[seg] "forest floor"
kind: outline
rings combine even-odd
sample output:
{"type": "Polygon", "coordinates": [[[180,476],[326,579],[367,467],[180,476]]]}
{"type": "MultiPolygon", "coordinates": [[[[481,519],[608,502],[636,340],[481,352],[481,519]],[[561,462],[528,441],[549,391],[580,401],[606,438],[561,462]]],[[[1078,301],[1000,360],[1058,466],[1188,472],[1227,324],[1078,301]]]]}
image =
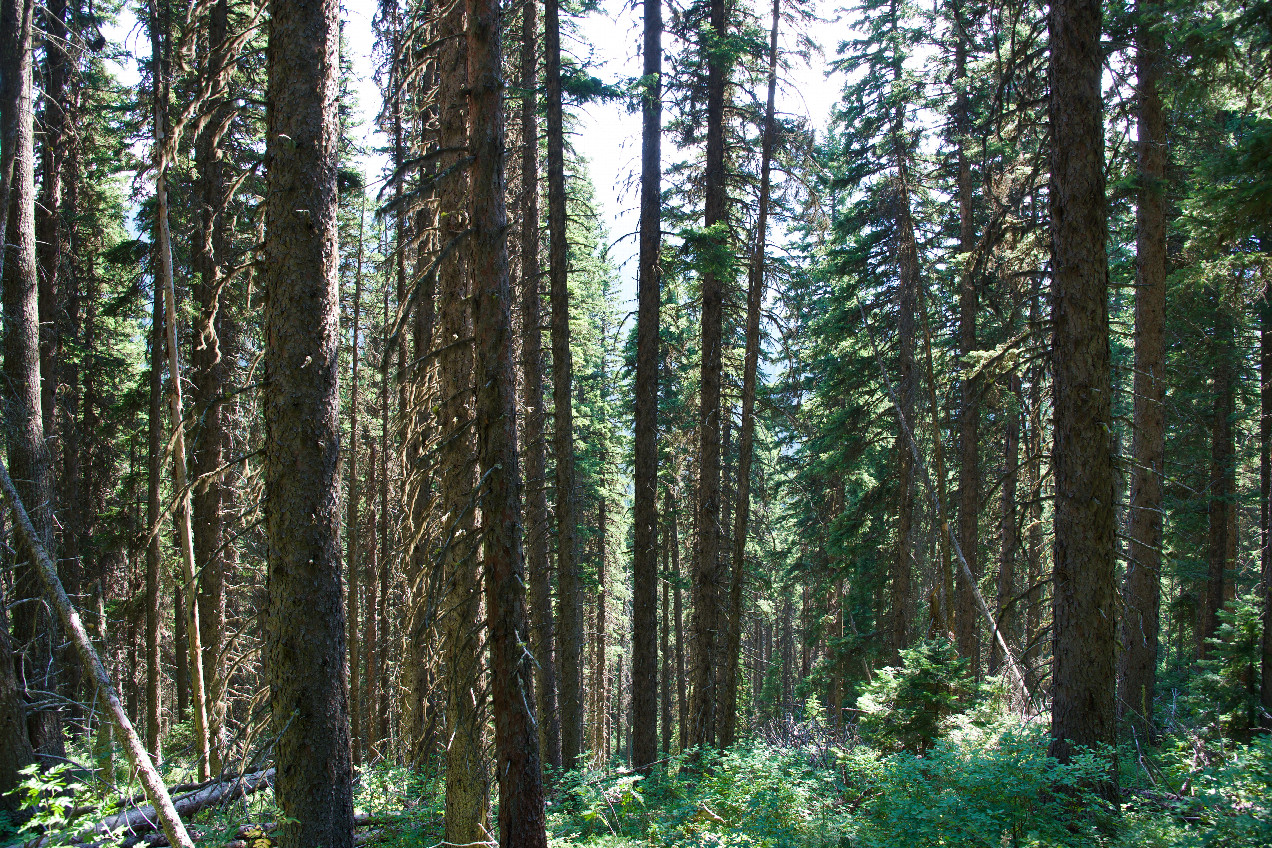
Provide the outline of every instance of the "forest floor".
{"type": "MultiPolygon", "coordinates": [[[[1272,738],[1261,735],[1248,744],[1209,748],[1196,739],[1169,739],[1158,749],[1118,751],[1123,802],[1119,815],[1083,788],[1101,773],[1107,760],[1087,755],[1064,767],[1046,757],[1046,725],[1041,721],[1026,722],[999,714],[962,717],[920,754],[865,744],[851,734],[807,722],[768,728],[768,741],[753,741],[714,757],[704,769],[674,755],[661,762],[650,777],[641,777],[614,761],[610,767],[583,770],[556,778],[548,810],[549,839],[553,848],[619,848],[642,845],[778,848],[908,848],[912,846],[1264,846],[1272,845],[1272,738]]],[[[437,777],[382,765],[361,770],[354,803],[360,816],[359,844],[389,848],[435,846],[442,842],[442,781],[437,777]]],[[[262,792],[199,815],[195,828],[200,846],[268,848],[268,831],[249,827],[274,820],[272,793],[262,792]]],[[[45,844],[70,844],[78,828],[46,813],[39,821],[62,839],[45,844]]],[[[91,787],[77,783],[72,796],[92,797],[91,787]]]]}

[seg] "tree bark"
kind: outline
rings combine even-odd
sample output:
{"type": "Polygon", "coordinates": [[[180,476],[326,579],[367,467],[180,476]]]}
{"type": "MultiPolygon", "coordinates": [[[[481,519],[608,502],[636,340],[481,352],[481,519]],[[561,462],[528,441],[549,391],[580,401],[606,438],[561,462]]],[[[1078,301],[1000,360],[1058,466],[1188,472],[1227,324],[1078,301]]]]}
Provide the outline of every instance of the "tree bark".
{"type": "MultiPolygon", "coordinates": [[[[728,207],[725,154],[725,96],[729,73],[724,54],[703,44],[707,69],[706,151],[704,199],[705,267],[701,275],[701,343],[699,424],[699,476],[696,508],[698,541],[693,575],[692,660],[688,748],[716,744],[718,696],[716,675],[724,640],[721,630],[720,592],[723,580],[720,558],[721,528],[721,403],[724,275],[718,267],[727,249],[728,207]]],[[[728,31],[725,0],[711,0],[709,18],[711,37],[725,39],[728,31]]]]}
{"type": "MultiPolygon", "coordinates": [[[[961,3],[953,3],[956,34],[954,78],[956,89],[954,128],[956,134],[959,219],[959,248],[964,263],[959,272],[959,351],[965,369],[971,367],[967,357],[977,348],[976,321],[978,306],[976,264],[972,256],[976,242],[973,215],[973,184],[970,160],[966,150],[971,130],[970,102],[966,68],[968,48],[967,25],[961,3]]],[[[978,378],[961,380],[961,405],[958,422],[959,460],[958,494],[959,541],[973,578],[980,578],[978,521],[980,506],[979,441],[980,387],[978,378]]],[[[969,580],[959,568],[956,579],[956,604],[955,627],[959,653],[970,660],[973,673],[980,676],[979,643],[976,607],[969,580]]]]}
{"type": "Polygon", "coordinates": [[[1261,570],[1264,598],[1261,647],[1261,680],[1260,695],[1265,727],[1272,728],[1272,547],[1272,504],[1269,499],[1272,494],[1272,281],[1265,284],[1261,306],[1260,323],[1260,483],[1261,490],[1260,511],[1261,570]]]}
{"type": "Polygon", "coordinates": [[[737,741],[737,702],[742,630],[742,610],[750,500],[750,481],[754,450],[755,406],[760,340],[760,315],[763,304],[766,268],[766,244],[775,125],[775,104],[780,16],[780,0],[773,0],[768,61],[767,97],[761,145],[761,164],[755,242],[749,266],[742,395],[741,428],[737,471],[735,519],[732,543],[732,577],[729,600],[728,630],[719,745],[723,748],[731,746],[737,741]]]}
{"type": "MultiPolygon", "coordinates": [[[[32,516],[41,546],[53,551],[53,481],[41,403],[40,344],[35,220],[34,123],[32,96],[32,4],[28,1],[13,9],[6,8],[5,22],[18,22],[16,43],[8,41],[3,69],[17,90],[5,93],[5,158],[11,141],[12,158],[4,167],[11,170],[3,247],[4,374],[6,385],[6,440],[9,466],[17,479],[21,498],[32,505],[32,516]]],[[[19,556],[14,579],[15,601],[13,628],[17,651],[15,671],[28,703],[47,700],[34,692],[57,692],[58,680],[55,650],[61,639],[56,619],[41,599],[39,562],[19,556]]],[[[59,710],[47,707],[27,712],[27,735],[36,754],[64,758],[66,752],[59,710]]]]}
{"type": "Polygon", "coordinates": [[[1118,709],[1142,732],[1151,732],[1158,651],[1163,527],[1162,504],[1162,479],[1164,458],[1165,342],[1164,338],[1167,260],[1164,185],[1167,156],[1165,119],[1159,90],[1163,45],[1162,36],[1155,30],[1158,0],[1149,0],[1138,7],[1141,15],[1136,32],[1136,52],[1138,131],[1138,178],[1136,234],[1135,358],[1133,392],[1132,462],[1128,519],[1129,555],[1124,590],[1124,614],[1121,621],[1118,709]]]}
{"type": "Polygon", "coordinates": [[[562,765],[567,771],[577,767],[583,744],[582,644],[583,640],[582,584],[579,569],[576,534],[575,468],[572,404],[573,363],[570,346],[567,221],[564,163],[564,139],[559,10],[559,0],[545,0],[545,60],[549,226],[549,270],[551,302],[551,339],[552,343],[558,587],[561,632],[558,642],[561,674],[559,686],[562,733],[562,765]]]}
{"type": "Polygon", "coordinates": [[[555,659],[555,628],[549,562],[549,519],[547,501],[544,372],[543,364],[539,200],[539,134],[537,89],[538,3],[525,3],[523,14],[521,70],[522,99],[521,124],[522,148],[521,177],[521,282],[523,391],[525,404],[523,447],[526,458],[526,564],[531,588],[531,643],[538,671],[535,690],[543,763],[559,771],[562,766],[561,718],[558,712],[557,679],[555,659]]]}
{"type": "Polygon", "coordinates": [[[168,131],[167,101],[168,97],[168,12],[165,4],[163,10],[150,21],[153,91],[153,151],[155,174],[155,198],[154,265],[155,285],[163,290],[165,313],[165,342],[169,380],[168,392],[170,424],[172,432],[173,487],[177,504],[174,519],[178,532],[179,553],[183,569],[182,582],[187,591],[186,622],[194,730],[200,780],[210,777],[210,745],[201,625],[197,597],[199,582],[194,556],[190,490],[187,475],[182,383],[176,327],[177,317],[167,195],[167,162],[165,153],[168,131]]]}
{"type": "Polygon", "coordinates": [[[643,0],[644,16],[643,70],[646,87],[642,97],[642,152],[637,337],[634,413],[633,595],[632,599],[633,767],[643,773],[657,757],[657,585],[658,581],[657,498],[658,470],[657,435],[660,298],[659,252],[661,248],[662,0],[643,0]]]}
{"type": "MultiPolygon", "coordinates": [[[[1102,65],[1100,0],[1053,0],[1049,14],[1051,171],[1049,195],[1051,219],[1054,430],[1053,456],[1055,489],[1053,606],[1052,755],[1066,763],[1075,747],[1115,742],[1115,513],[1113,472],[1104,153],[1100,78],[1102,65]]],[[[1112,799],[1116,786],[1116,771],[1111,769],[1104,790],[1112,799]]]]}
{"type": "Polygon", "coordinates": [[[270,389],[264,396],[265,440],[264,496],[269,575],[265,659],[275,742],[276,800],[289,821],[280,825],[278,842],[285,848],[352,848],[352,775],[340,545],[339,420],[338,361],[339,327],[337,158],[339,138],[337,115],[339,4],[334,0],[300,4],[271,0],[268,69],[266,228],[263,269],[266,289],[264,366],[270,389]]]}
{"type": "Polygon", "coordinates": [[[198,605],[211,772],[221,772],[225,732],[225,683],[221,663],[226,611],[224,580],[231,567],[232,549],[225,514],[232,493],[223,471],[231,449],[229,419],[223,399],[230,379],[232,325],[227,300],[223,295],[222,269],[228,254],[227,226],[223,216],[228,201],[221,138],[228,126],[230,106],[225,103],[224,69],[227,63],[228,0],[217,0],[210,10],[207,30],[208,48],[205,89],[209,93],[204,107],[208,120],[195,144],[196,164],[201,185],[200,231],[195,262],[199,274],[193,293],[199,310],[191,357],[192,400],[202,426],[196,431],[191,457],[194,480],[192,498],[194,560],[199,577],[198,605]]]}
{"type": "MultiPolygon", "coordinates": [[[[1008,377],[1008,390],[1002,394],[1005,411],[1004,454],[1004,475],[1001,485],[1000,528],[1000,551],[997,581],[997,605],[994,628],[1010,643],[1016,630],[1015,623],[1018,617],[1015,606],[1016,588],[1016,565],[1019,547],[1019,536],[1016,512],[1019,475],[1020,409],[1016,401],[1020,387],[1019,375],[1014,372],[1008,377]]],[[[988,669],[990,675],[997,674],[1002,665],[1003,653],[997,639],[991,639],[988,669]]]]}
{"type": "Polygon", "coordinates": [[[606,619],[607,582],[606,567],[607,563],[606,532],[608,520],[606,499],[602,494],[598,507],[598,544],[596,610],[594,638],[593,705],[594,731],[593,753],[597,767],[604,767],[606,761],[609,732],[607,721],[609,700],[606,679],[607,624],[606,619]]]}
{"type": "MultiPolygon", "coordinates": [[[[469,261],[478,261],[476,246],[455,252],[439,269],[439,315],[443,347],[439,357],[441,396],[441,430],[445,445],[440,457],[442,506],[447,517],[443,542],[443,565],[447,587],[442,645],[445,674],[446,718],[445,841],[464,844],[487,839],[487,754],[482,742],[485,702],[482,683],[480,578],[474,502],[474,386],[473,318],[470,293],[477,276],[469,271],[469,261]]],[[[472,66],[468,61],[464,5],[452,3],[439,22],[439,37],[446,39],[439,58],[439,128],[442,149],[463,150],[477,137],[469,138],[467,87],[472,66]]],[[[461,244],[469,225],[470,176],[459,162],[459,155],[442,160],[442,167],[456,167],[440,187],[439,214],[442,245],[461,244]]]]}
{"type": "Polygon", "coordinates": [[[664,515],[669,520],[670,536],[669,545],[671,560],[670,578],[673,582],[675,653],[677,720],[679,747],[684,750],[688,744],[688,706],[686,665],[680,559],[680,552],[678,534],[678,517],[673,505],[671,487],[667,486],[664,497],[664,515]]]}
{"type": "Polygon", "coordinates": [[[525,566],[522,553],[520,480],[515,435],[515,386],[510,285],[505,231],[503,87],[499,28],[500,0],[467,0],[470,151],[473,158],[469,213],[473,232],[470,271],[473,287],[477,387],[475,417],[481,486],[482,548],[491,662],[491,686],[499,796],[499,843],[502,848],[546,848],[545,810],[536,722],[530,704],[532,658],[524,648],[528,640],[525,612],[525,566]]]}
{"type": "Polygon", "coordinates": [[[349,408],[350,436],[348,454],[348,465],[346,535],[347,542],[346,567],[348,575],[347,603],[348,613],[347,635],[349,651],[349,696],[351,720],[351,756],[353,765],[361,765],[363,744],[361,708],[362,708],[360,671],[362,663],[360,621],[361,562],[360,514],[360,492],[358,475],[360,404],[360,385],[359,378],[364,225],[365,221],[365,198],[360,217],[357,268],[355,277],[350,349],[351,367],[349,408]]]}
{"type": "Polygon", "coordinates": [[[1219,289],[1215,287],[1212,293],[1214,314],[1212,391],[1211,452],[1209,481],[1207,578],[1197,634],[1197,657],[1204,658],[1209,651],[1207,641],[1215,635],[1220,624],[1219,615],[1225,600],[1226,573],[1229,565],[1233,539],[1232,530],[1234,482],[1233,460],[1235,451],[1232,419],[1235,411],[1235,376],[1233,372],[1234,340],[1233,319],[1219,289]]]}
{"type": "MultiPolygon", "coordinates": [[[[148,377],[149,401],[147,424],[146,590],[147,748],[151,759],[158,764],[161,755],[160,736],[161,732],[160,713],[162,682],[160,632],[160,619],[162,554],[161,550],[162,520],[160,493],[161,464],[164,450],[162,417],[163,347],[163,294],[156,286],[152,304],[152,325],[149,337],[150,351],[150,365],[148,377]]],[[[185,704],[184,677],[176,674],[178,721],[184,710],[185,704]]],[[[173,633],[178,655],[178,672],[185,667],[180,653],[184,648],[183,633],[173,633]]],[[[180,607],[180,589],[178,585],[174,600],[180,607]]],[[[184,611],[177,608],[177,621],[183,620],[184,611]]]]}

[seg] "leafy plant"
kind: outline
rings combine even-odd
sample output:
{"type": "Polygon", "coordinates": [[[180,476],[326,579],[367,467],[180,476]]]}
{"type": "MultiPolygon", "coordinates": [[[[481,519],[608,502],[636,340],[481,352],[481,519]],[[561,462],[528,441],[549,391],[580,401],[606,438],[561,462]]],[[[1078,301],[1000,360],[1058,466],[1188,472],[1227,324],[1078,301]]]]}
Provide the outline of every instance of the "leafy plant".
{"type": "Polygon", "coordinates": [[[883,750],[923,754],[943,734],[949,718],[969,707],[978,690],[970,671],[968,660],[959,656],[956,647],[947,639],[939,638],[922,642],[901,651],[902,666],[881,669],[872,681],[862,689],[858,704],[861,714],[860,728],[863,736],[883,750]]]}

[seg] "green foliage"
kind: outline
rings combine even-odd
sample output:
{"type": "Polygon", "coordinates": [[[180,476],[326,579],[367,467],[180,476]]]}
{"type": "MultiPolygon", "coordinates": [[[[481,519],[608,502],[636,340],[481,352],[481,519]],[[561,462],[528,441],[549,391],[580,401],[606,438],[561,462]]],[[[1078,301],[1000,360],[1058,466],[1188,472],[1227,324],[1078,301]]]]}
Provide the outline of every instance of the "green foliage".
{"type": "Polygon", "coordinates": [[[1230,602],[1219,611],[1220,624],[1214,636],[1207,639],[1208,648],[1207,657],[1198,663],[1198,672],[1190,678],[1190,697],[1200,720],[1228,736],[1241,736],[1257,723],[1257,712],[1259,708],[1258,675],[1260,664],[1262,631],[1260,589],[1254,589],[1230,602]]]}
{"type": "Polygon", "coordinates": [[[950,718],[968,707],[978,690],[967,659],[959,656],[955,645],[944,637],[921,642],[901,652],[903,666],[883,668],[862,690],[858,705],[861,712],[861,729],[863,736],[884,751],[902,750],[920,755],[928,750],[948,727],[950,718]]]}
{"type": "Polygon", "coordinates": [[[1048,737],[1043,726],[1004,722],[987,731],[975,730],[936,741],[923,757],[904,753],[887,756],[863,746],[841,754],[850,805],[858,810],[848,826],[851,836],[845,843],[853,848],[880,848],[904,845],[989,846],[1086,846],[1099,842],[1095,817],[1074,815],[1075,809],[1100,810],[1100,800],[1083,789],[1107,773],[1107,759],[1086,753],[1065,766],[1046,755],[1048,737]]]}
{"type": "Polygon", "coordinates": [[[88,841],[94,836],[94,826],[103,816],[104,803],[99,802],[94,804],[85,784],[80,781],[84,770],[72,764],[62,763],[42,773],[36,763],[20,770],[24,778],[18,786],[22,807],[29,816],[19,833],[25,838],[43,834],[43,845],[59,846],[88,841]]]}

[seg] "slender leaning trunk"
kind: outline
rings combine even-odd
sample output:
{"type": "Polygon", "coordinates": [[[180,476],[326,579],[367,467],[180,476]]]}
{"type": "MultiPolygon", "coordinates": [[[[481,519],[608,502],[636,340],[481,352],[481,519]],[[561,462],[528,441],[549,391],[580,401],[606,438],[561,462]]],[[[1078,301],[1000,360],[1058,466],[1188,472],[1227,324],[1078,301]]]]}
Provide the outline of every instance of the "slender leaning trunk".
{"type": "Polygon", "coordinates": [[[264,369],[269,388],[264,397],[265,443],[264,488],[269,584],[264,655],[275,741],[276,800],[287,821],[276,831],[283,848],[352,848],[352,776],[340,545],[338,199],[337,59],[339,36],[338,0],[317,0],[307,5],[271,0],[268,64],[266,231],[262,269],[266,288],[264,369]]]}

